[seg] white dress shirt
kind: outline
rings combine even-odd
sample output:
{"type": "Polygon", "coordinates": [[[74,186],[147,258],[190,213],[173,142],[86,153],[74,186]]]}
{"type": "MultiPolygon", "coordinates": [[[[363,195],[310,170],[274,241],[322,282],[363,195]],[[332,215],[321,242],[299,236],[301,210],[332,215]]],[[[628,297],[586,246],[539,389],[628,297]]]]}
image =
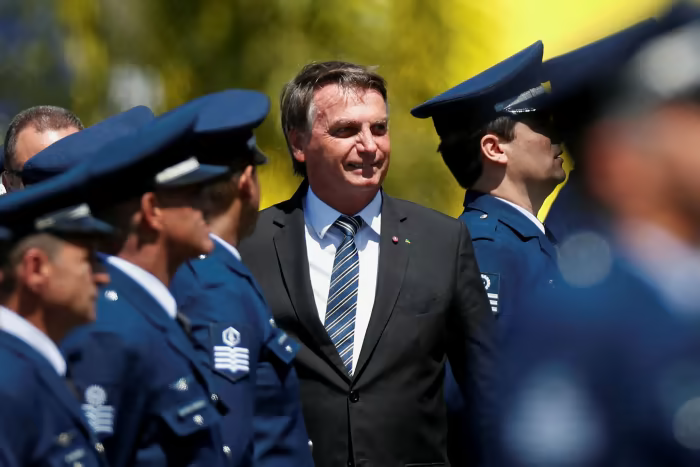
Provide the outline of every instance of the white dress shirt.
{"type": "Polygon", "coordinates": [[[231,253],[234,257],[240,261],[242,261],[242,257],[236,247],[235,247],[218,236],[210,232],[210,238],[222,246],[231,253]]]}
{"type": "MultiPolygon", "coordinates": [[[[320,321],[324,325],[332,271],[336,252],[344,237],[341,231],[333,225],[341,214],[319,199],[310,188],[304,200],[305,234],[311,284],[320,321]]],[[[352,369],[354,373],[357,364],[371,314],[375,297],[379,256],[379,248],[381,221],[382,195],[380,191],[371,202],[355,216],[361,216],[364,222],[355,236],[355,243],[359,257],[359,277],[353,349],[352,369]]]]}
{"type": "Polygon", "coordinates": [[[524,208],[510,201],[495,196],[493,197],[515,208],[529,219],[540,229],[542,233],[545,233],[545,228],[542,222],[534,215],[528,211],[524,208]]]}
{"type": "Polygon", "coordinates": [[[153,275],[144,269],[116,256],[107,256],[107,261],[132,279],[145,289],[162,307],[171,318],[175,319],[177,312],[177,306],[176,301],[166,286],[158,279],[153,275]]]}
{"type": "Polygon", "coordinates": [[[54,368],[59,376],[65,376],[66,372],[66,362],[60,351],[54,342],[45,334],[28,321],[14,312],[3,306],[0,306],[0,329],[20,339],[30,346],[43,356],[54,368]]]}

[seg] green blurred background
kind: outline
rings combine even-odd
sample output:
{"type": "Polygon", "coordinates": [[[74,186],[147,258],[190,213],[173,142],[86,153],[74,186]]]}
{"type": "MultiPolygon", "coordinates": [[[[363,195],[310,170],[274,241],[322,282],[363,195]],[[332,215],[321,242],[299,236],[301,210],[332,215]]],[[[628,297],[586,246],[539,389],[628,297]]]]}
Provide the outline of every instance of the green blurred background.
{"type": "MultiPolygon", "coordinates": [[[[408,199],[455,216],[461,212],[463,194],[435,151],[438,143],[431,121],[410,117],[409,109],[540,39],[545,43],[545,58],[559,55],[665,9],[667,0],[53,0],[0,0],[0,130],[4,133],[7,123],[18,110],[34,105],[49,104],[64,106],[76,112],[86,125],[138,104],[149,105],[157,114],[199,95],[231,87],[251,88],[267,93],[273,101],[273,111],[258,133],[258,141],[272,161],[262,169],[264,207],[289,197],[300,181],[294,177],[279,123],[278,99],[281,88],[306,62],[338,59],[376,66],[388,81],[391,110],[392,164],[385,186],[390,195],[408,199]]],[[[544,218],[550,203],[539,214],[544,218]]]]}

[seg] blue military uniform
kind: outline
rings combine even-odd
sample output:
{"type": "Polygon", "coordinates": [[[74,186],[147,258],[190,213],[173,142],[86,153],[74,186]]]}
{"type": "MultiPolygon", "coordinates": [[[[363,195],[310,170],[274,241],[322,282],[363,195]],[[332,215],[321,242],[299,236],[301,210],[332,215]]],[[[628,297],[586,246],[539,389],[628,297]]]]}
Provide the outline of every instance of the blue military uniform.
{"type": "MultiPolygon", "coordinates": [[[[531,219],[517,208],[491,195],[468,190],[464,201],[465,212],[459,217],[467,226],[472,240],[477,261],[492,310],[499,321],[498,334],[501,341],[517,330],[513,329],[513,316],[521,312],[520,302],[538,284],[554,285],[556,278],[556,253],[553,236],[535,219],[531,219]]],[[[465,133],[479,131],[487,123],[503,116],[518,120],[529,115],[539,115],[538,121],[543,121],[542,112],[548,112],[549,92],[543,81],[541,72],[543,44],[539,41],[479,74],[413,109],[412,114],[419,118],[431,117],[443,143],[456,137],[463,138],[465,133]]],[[[448,415],[448,449],[451,462],[461,466],[469,456],[464,451],[464,436],[473,431],[458,386],[448,364],[446,374],[445,393],[448,415]]],[[[475,162],[466,153],[460,161],[442,151],[446,163],[459,183],[468,189],[476,181],[470,179],[475,162]]]]}
{"type": "Polygon", "coordinates": [[[225,402],[236,401],[238,409],[225,417],[224,434],[227,441],[235,441],[237,446],[231,446],[236,465],[256,465],[267,466],[280,465],[308,466],[313,465],[299,400],[299,382],[293,367],[293,360],[300,346],[276,327],[259,288],[246,266],[218,240],[214,251],[205,258],[190,261],[178,271],[171,286],[180,308],[190,319],[201,350],[214,368],[217,391],[225,402]],[[238,337],[235,342],[227,339],[226,332],[235,332],[238,337]],[[227,364],[226,354],[230,354],[227,364]]]}
{"type": "MultiPolygon", "coordinates": [[[[518,332],[503,348],[503,379],[497,465],[522,466],[698,466],[700,441],[697,429],[700,374],[697,370],[700,347],[700,260],[696,245],[686,244],[657,226],[637,220],[633,242],[617,244],[599,232],[581,232],[563,241],[559,259],[565,281],[555,291],[539,290],[523,306],[527,313],[516,316],[518,332]]],[[[629,54],[654,36],[654,23],[646,22],[567,55],[566,62],[583,63],[593,55],[601,65],[581,70],[569,70],[575,83],[560,106],[570,110],[575,99],[591,100],[589,85],[598,86],[602,77],[611,82],[609,70],[600,69],[613,64],[618,68],[629,62],[629,54]]],[[[651,92],[632,89],[641,68],[635,61],[634,75],[615,95],[618,104],[637,106],[643,100],[657,104],[651,92]]],[[[655,82],[665,99],[682,96],[684,91],[697,91],[697,81],[684,81],[683,70],[678,70],[673,82],[691,86],[667,90],[665,82],[655,82]]],[[[660,21],[656,34],[673,27],[682,10],[675,10],[660,21]]],[[[692,50],[698,33],[696,29],[678,49],[692,50]]],[[[584,126],[572,126],[572,133],[581,132],[584,126]]],[[[646,55],[643,60],[652,60],[660,56],[646,55]]]]}
{"type": "MultiPolygon", "coordinates": [[[[229,465],[221,435],[220,417],[229,410],[214,392],[210,376],[188,335],[188,326],[184,320],[179,320],[174,300],[163,283],[144,270],[120,258],[108,257],[105,262],[111,277],[111,285],[100,288],[96,322],[73,333],[62,344],[87,418],[104,445],[111,466],[201,465],[212,466],[229,465]]],[[[111,142],[101,150],[98,157],[88,157],[69,172],[86,173],[85,189],[90,195],[91,202],[99,206],[123,201],[155,188],[198,184],[227,174],[225,169],[200,164],[185,146],[203,111],[203,106],[190,106],[152,121],[134,133],[111,142]]]]}
{"type": "MultiPolygon", "coordinates": [[[[57,346],[49,337],[23,317],[7,308],[0,306],[0,397],[2,404],[0,411],[0,465],[11,467],[38,466],[107,466],[103,445],[98,442],[83,415],[66,368],[66,363],[57,346]]],[[[97,237],[114,233],[110,226],[92,217],[79,189],[85,179],[68,174],[44,185],[9,194],[0,198],[0,217],[13,231],[0,228],[0,238],[5,249],[12,242],[21,241],[27,234],[46,233],[69,239],[75,235],[97,237]]]]}
{"type": "MultiPolygon", "coordinates": [[[[238,408],[224,417],[224,437],[235,465],[278,466],[312,466],[313,462],[301,410],[298,379],[292,362],[300,346],[276,327],[260,289],[234,247],[212,234],[216,248],[206,257],[189,261],[179,269],[172,282],[171,289],[182,312],[191,320],[193,332],[201,352],[214,373],[217,392],[226,404],[238,408]]],[[[216,156],[215,161],[242,168],[250,163],[257,165],[265,162],[266,158],[255,146],[252,130],[262,122],[269,110],[269,101],[266,96],[252,91],[238,90],[228,95],[237,102],[221,102],[218,111],[212,110],[206,132],[202,132],[203,148],[212,148],[211,141],[225,145],[230,155],[228,161],[216,156]]]]}

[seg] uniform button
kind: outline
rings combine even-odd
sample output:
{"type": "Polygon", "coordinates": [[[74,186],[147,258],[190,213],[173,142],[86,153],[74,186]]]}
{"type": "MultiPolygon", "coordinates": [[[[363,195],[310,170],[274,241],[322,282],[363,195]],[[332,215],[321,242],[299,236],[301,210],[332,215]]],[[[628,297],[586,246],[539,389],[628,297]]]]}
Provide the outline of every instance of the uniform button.
{"type": "Polygon", "coordinates": [[[194,423],[200,426],[203,425],[204,421],[202,416],[200,415],[195,415],[193,418],[194,423]]]}
{"type": "Polygon", "coordinates": [[[98,453],[103,453],[104,451],[104,447],[102,443],[99,442],[95,444],[95,448],[98,453]]]}
{"type": "Polygon", "coordinates": [[[219,400],[219,396],[217,394],[213,393],[210,397],[212,402],[217,402],[219,400]]]}
{"type": "Polygon", "coordinates": [[[359,393],[356,391],[351,391],[349,395],[349,400],[353,403],[355,403],[359,401],[360,397],[359,398],[359,393]]]}
{"type": "Polygon", "coordinates": [[[311,439],[308,440],[308,445],[311,451],[313,451],[313,443],[311,439]]]}
{"type": "Polygon", "coordinates": [[[285,348],[285,349],[288,353],[292,353],[293,351],[292,347],[288,345],[285,348]]]}
{"type": "Polygon", "coordinates": [[[73,467],[83,467],[83,464],[80,462],[75,462],[74,464],[73,462],[73,467]]]}
{"type": "Polygon", "coordinates": [[[269,322],[272,327],[276,327],[276,323],[274,319],[272,318],[270,318],[269,322]]]}
{"type": "Polygon", "coordinates": [[[482,214],[480,217],[480,219],[486,219],[488,216],[488,214],[482,214]]]}
{"type": "Polygon", "coordinates": [[[224,452],[226,456],[230,457],[231,455],[231,450],[229,446],[225,445],[223,447],[223,452],[224,452]]]}
{"type": "Polygon", "coordinates": [[[553,282],[553,281],[551,278],[549,281],[549,284],[552,284],[553,282]]]}

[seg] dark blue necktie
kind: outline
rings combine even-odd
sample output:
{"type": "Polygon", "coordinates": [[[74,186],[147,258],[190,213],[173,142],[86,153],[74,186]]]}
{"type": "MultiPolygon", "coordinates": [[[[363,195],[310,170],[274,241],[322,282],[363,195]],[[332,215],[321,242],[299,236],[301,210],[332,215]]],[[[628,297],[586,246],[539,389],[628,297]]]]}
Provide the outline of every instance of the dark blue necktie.
{"type": "Polygon", "coordinates": [[[354,335],[359,277],[359,257],[355,242],[355,236],[362,223],[362,218],[342,215],[333,224],[345,235],[336,252],[331,279],[325,318],[325,327],[329,336],[336,347],[348,374],[352,374],[352,370],[354,335]]]}

